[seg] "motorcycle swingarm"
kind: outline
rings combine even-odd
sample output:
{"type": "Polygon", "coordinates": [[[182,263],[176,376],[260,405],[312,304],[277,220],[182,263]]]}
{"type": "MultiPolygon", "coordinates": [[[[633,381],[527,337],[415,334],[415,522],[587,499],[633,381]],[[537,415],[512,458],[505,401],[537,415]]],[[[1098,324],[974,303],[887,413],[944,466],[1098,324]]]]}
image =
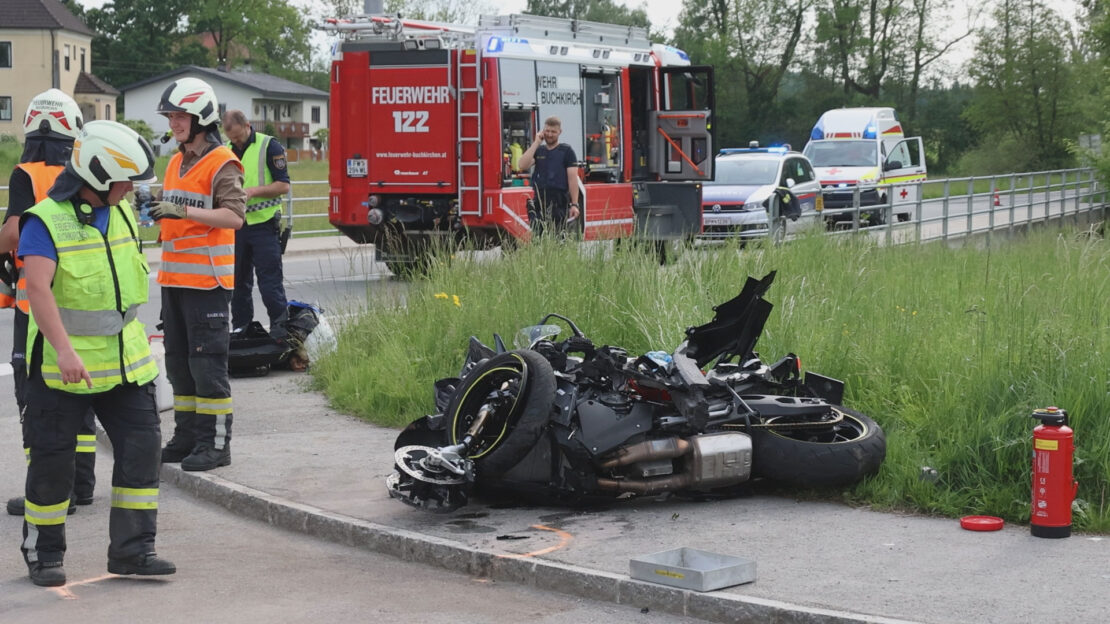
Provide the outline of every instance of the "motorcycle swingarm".
{"type": "Polygon", "coordinates": [[[744,401],[761,419],[782,418],[822,417],[830,414],[830,404],[822,399],[807,397],[796,397],[776,395],[741,395],[744,401]]]}

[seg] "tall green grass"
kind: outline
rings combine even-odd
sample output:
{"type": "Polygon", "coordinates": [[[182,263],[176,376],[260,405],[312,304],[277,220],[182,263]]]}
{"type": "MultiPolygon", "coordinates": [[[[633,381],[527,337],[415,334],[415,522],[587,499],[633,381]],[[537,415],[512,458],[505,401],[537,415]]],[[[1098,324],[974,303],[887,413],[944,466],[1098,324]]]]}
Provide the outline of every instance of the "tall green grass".
{"type": "Polygon", "coordinates": [[[844,494],[850,499],[879,507],[949,515],[985,513],[1025,522],[1029,516],[1032,409],[1056,404],[1069,410],[1077,439],[1076,474],[1080,485],[1075,522],[1081,530],[1110,531],[1106,494],[1110,478],[1110,320],[1105,309],[1110,296],[1110,254],[1106,242],[1096,237],[1043,231],[997,249],[951,249],[942,245],[878,247],[861,238],[813,236],[781,247],[689,249],[670,265],[659,267],[653,255],[599,244],[567,245],[548,240],[519,250],[508,257],[482,261],[461,253],[435,264],[426,279],[414,282],[402,301],[370,302],[370,310],[343,328],[338,351],[313,368],[314,380],[336,407],[388,426],[400,426],[433,409],[432,381],[459,373],[467,338],[474,334],[490,345],[495,331],[509,341],[517,328],[537,322],[547,311],[569,315],[597,344],[621,345],[634,353],[676,347],[687,327],[710,320],[713,306],[737,294],[745,278],[776,270],[779,274],[767,297],[776,307],[756,348],[769,360],[793,350],[808,368],[846,381],[846,403],[873,416],[888,433],[888,457],[879,475],[844,494]],[[922,479],[925,466],[937,469],[937,479],[922,479]]]}

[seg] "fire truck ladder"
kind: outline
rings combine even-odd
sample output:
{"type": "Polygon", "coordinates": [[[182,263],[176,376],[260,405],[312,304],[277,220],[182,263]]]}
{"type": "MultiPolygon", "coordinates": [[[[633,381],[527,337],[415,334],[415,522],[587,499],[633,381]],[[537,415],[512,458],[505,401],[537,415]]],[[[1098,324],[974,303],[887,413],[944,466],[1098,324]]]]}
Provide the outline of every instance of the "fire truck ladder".
{"type": "Polygon", "coordinates": [[[482,151],[481,147],[482,125],[481,121],[482,93],[479,77],[480,67],[480,55],[476,49],[458,49],[457,76],[457,96],[456,101],[458,125],[458,204],[460,215],[472,215],[481,216],[482,151]]]}

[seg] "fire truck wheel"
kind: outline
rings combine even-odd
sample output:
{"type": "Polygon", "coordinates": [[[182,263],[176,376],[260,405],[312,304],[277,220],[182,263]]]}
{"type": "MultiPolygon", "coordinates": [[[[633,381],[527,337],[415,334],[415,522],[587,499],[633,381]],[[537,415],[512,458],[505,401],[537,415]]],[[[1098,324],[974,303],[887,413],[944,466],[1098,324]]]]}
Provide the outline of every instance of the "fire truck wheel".
{"type": "Polygon", "coordinates": [[[753,476],[804,487],[838,487],[852,484],[878,471],[885,456],[885,434],[877,423],[866,415],[842,406],[833,406],[843,417],[836,425],[818,425],[813,428],[753,429],[752,439],[753,449],[753,476]]]}
{"type": "Polygon", "coordinates": [[[555,375],[549,362],[537,352],[525,350],[513,350],[485,360],[468,373],[450,400],[444,413],[447,417],[449,444],[459,444],[468,434],[474,437],[466,456],[474,461],[481,474],[493,476],[505,472],[521,460],[537,442],[548,422],[555,396],[555,375]],[[487,415],[476,432],[470,432],[482,412],[487,415]]]}

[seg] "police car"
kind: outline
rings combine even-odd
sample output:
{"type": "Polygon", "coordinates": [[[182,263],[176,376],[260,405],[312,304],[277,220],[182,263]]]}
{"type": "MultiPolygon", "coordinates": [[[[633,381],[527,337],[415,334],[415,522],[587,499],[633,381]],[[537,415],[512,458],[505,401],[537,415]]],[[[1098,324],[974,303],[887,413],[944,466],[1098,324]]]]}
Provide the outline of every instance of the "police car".
{"type": "Polygon", "coordinates": [[[760,147],[754,142],[747,148],[734,148],[722,149],[715,159],[715,181],[704,183],[702,200],[703,222],[702,239],[756,239],[769,235],[768,210],[775,195],[779,197],[781,214],[795,221],[802,215],[813,215],[823,209],[821,188],[808,157],[787,147],[760,147]]]}

